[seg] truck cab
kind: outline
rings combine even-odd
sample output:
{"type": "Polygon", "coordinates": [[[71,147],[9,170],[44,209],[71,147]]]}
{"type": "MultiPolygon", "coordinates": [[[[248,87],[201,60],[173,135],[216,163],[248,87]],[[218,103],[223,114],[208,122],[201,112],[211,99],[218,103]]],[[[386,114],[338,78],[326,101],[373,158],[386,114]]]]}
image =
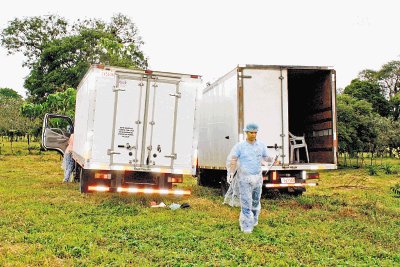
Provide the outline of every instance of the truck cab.
{"type": "Polygon", "coordinates": [[[54,114],[46,113],[43,120],[42,133],[42,142],[41,144],[43,149],[48,150],[54,150],[63,155],[65,150],[68,145],[69,137],[73,131],[74,127],[72,119],[68,117],[63,115],[54,114]]]}

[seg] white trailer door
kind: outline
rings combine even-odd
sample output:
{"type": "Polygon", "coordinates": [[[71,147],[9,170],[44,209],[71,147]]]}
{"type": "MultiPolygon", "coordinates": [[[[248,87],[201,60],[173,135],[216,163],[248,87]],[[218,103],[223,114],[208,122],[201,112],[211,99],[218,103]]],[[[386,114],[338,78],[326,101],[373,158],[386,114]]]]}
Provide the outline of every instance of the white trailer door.
{"type": "Polygon", "coordinates": [[[179,89],[179,81],[181,80],[153,76],[150,82],[148,95],[147,124],[144,129],[146,137],[144,140],[145,146],[142,156],[145,165],[161,167],[173,167],[173,162],[177,157],[175,149],[176,123],[178,104],[181,97],[181,93],[179,89]]]}
{"type": "Polygon", "coordinates": [[[249,69],[243,68],[243,97],[243,126],[252,121],[260,126],[260,130],[256,138],[267,146],[277,146],[281,148],[277,152],[273,149],[267,149],[271,157],[278,153],[280,154],[282,163],[288,163],[288,114],[287,75],[287,71],[276,69],[249,69]]]}
{"type": "Polygon", "coordinates": [[[111,148],[113,148],[109,151],[111,164],[131,164],[135,166],[139,166],[142,160],[141,155],[142,147],[143,127],[147,79],[142,76],[126,76],[116,74],[116,85],[114,89],[115,93],[114,104],[113,133],[111,148]]]}
{"type": "Polygon", "coordinates": [[[114,110],[112,148],[109,152],[111,164],[124,165],[128,164],[139,167],[165,167],[172,168],[174,160],[177,156],[175,152],[175,140],[176,118],[178,103],[181,96],[179,89],[179,79],[162,78],[150,75],[138,75],[116,74],[116,80],[114,110]]]}

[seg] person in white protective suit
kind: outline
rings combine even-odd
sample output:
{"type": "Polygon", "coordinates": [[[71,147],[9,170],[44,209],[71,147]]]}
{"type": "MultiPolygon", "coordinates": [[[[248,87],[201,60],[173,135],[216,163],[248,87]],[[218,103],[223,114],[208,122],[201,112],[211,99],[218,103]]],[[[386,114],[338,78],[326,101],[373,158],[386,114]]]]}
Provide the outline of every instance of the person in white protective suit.
{"type": "Polygon", "coordinates": [[[228,158],[231,158],[228,170],[227,182],[231,185],[226,195],[224,202],[232,206],[237,206],[237,198],[234,193],[238,191],[241,210],[239,218],[240,229],[245,233],[251,233],[253,229],[258,223],[258,219],[261,208],[260,198],[261,198],[263,180],[262,179],[262,171],[261,166],[263,162],[269,161],[269,159],[265,145],[256,140],[258,129],[258,125],[254,123],[248,123],[244,129],[246,136],[246,140],[238,143],[234,146],[228,158]],[[241,163],[239,167],[238,161],[241,163]]]}

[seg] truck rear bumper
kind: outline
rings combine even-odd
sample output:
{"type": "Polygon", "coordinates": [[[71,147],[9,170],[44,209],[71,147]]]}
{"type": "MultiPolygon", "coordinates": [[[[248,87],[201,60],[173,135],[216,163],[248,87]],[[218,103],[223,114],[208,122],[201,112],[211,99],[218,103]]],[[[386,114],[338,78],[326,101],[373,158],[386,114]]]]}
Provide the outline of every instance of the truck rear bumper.
{"type": "Polygon", "coordinates": [[[315,183],[290,183],[292,184],[286,183],[282,183],[278,184],[264,184],[263,186],[266,188],[297,188],[309,186],[316,186],[319,184],[315,183]]]}
{"type": "Polygon", "coordinates": [[[149,194],[170,195],[181,196],[186,195],[191,195],[191,191],[190,190],[180,189],[162,189],[150,188],[128,187],[120,187],[114,188],[107,186],[101,185],[98,185],[94,186],[88,186],[88,191],[91,192],[113,192],[126,193],[145,194],[149,194]]]}

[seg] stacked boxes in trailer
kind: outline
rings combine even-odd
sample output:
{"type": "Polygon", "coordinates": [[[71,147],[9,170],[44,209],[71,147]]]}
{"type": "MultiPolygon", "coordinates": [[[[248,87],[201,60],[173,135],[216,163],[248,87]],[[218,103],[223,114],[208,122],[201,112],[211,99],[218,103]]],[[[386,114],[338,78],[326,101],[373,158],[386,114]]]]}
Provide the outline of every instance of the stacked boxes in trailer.
{"type": "MultiPolygon", "coordinates": [[[[196,174],[197,134],[195,127],[195,118],[197,95],[202,82],[200,76],[184,74],[131,69],[93,65],[88,71],[77,88],[73,156],[77,163],[76,173],[81,184],[81,192],[101,191],[170,194],[190,194],[190,190],[173,190],[172,183],[182,182],[184,174],[196,174]]],[[[63,116],[48,114],[44,121],[42,141],[44,147],[48,149],[57,149],[62,153],[69,135],[64,126],[70,124],[67,117],[62,121],[63,116]]]]}
{"type": "Polygon", "coordinates": [[[247,122],[256,122],[260,128],[257,139],[266,145],[270,156],[278,155],[278,159],[267,175],[267,167],[263,167],[264,188],[269,189],[275,189],[300,194],[309,186],[317,184],[307,182],[307,178],[319,178],[318,170],[337,168],[337,148],[335,70],[329,67],[285,66],[246,65],[237,67],[203,90],[200,108],[198,151],[198,184],[203,185],[220,185],[226,190],[226,158],[235,143],[245,139],[243,129],[247,122]]]}

